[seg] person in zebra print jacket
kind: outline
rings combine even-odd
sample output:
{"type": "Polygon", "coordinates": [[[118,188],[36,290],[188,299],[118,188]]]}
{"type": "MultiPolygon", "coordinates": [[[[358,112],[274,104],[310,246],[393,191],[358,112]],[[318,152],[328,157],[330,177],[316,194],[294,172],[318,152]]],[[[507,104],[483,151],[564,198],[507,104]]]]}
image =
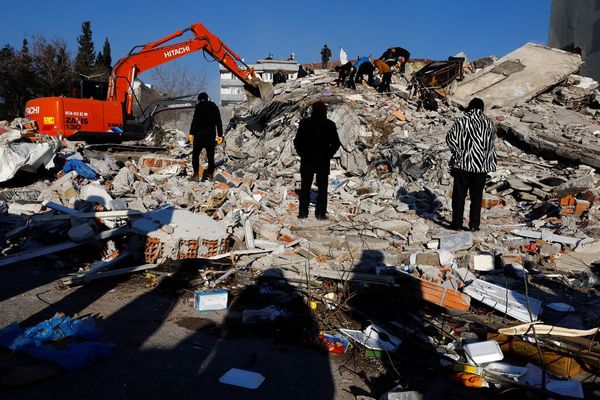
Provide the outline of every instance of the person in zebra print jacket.
{"type": "Polygon", "coordinates": [[[446,142],[452,154],[450,162],[451,174],[454,178],[452,200],[452,229],[458,230],[462,229],[465,200],[468,192],[471,200],[469,219],[469,229],[473,231],[479,230],[483,193],[488,173],[496,170],[496,158],[495,145],[496,133],[494,123],[483,114],[484,103],[480,98],[475,98],[470,101],[465,115],[456,120],[446,137],[446,142]]]}

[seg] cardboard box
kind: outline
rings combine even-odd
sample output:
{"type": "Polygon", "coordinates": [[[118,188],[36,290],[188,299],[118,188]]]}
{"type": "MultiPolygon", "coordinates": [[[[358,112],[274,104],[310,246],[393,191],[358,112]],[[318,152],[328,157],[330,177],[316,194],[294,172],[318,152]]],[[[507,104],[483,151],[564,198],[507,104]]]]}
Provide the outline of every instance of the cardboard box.
{"type": "Polygon", "coordinates": [[[228,292],[223,289],[207,289],[209,290],[195,291],[194,294],[194,306],[197,311],[214,311],[227,309],[228,297],[228,292]]]}
{"type": "MultiPolygon", "coordinates": [[[[511,337],[495,333],[488,333],[487,338],[498,342],[503,352],[510,353],[533,362],[541,367],[542,363],[539,357],[537,346],[515,337],[511,337]]],[[[558,377],[565,378],[571,378],[578,374],[583,370],[574,358],[545,349],[542,349],[546,368],[548,372],[558,377]]]]}

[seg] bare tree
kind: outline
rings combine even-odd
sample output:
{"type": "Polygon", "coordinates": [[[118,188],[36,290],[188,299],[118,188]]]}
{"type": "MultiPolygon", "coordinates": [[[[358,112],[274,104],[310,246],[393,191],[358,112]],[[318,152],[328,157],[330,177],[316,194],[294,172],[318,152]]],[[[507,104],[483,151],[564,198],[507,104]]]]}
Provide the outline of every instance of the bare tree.
{"type": "Polygon", "coordinates": [[[173,64],[159,66],[151,70],[152,78],[155,82],[155,88],[159,91],[163,93],[168,97],[174,97],[193,94],[197,94],[202,91],[206,90],[207,84],[207,79],[205,73],[198,71],[199,72],[190,71],[187,65],[172,63],[173,64]]]}
{"type": "Polygon", "coordinates": [[[39,81],[41,96],[49,96],[68,95],[73,78],[73,72],[71,58],[67,48],[66,40],[60,39],[54,39],[49,42],[44,38],[36,35],[33,40],[33,64],[39,81]]]}

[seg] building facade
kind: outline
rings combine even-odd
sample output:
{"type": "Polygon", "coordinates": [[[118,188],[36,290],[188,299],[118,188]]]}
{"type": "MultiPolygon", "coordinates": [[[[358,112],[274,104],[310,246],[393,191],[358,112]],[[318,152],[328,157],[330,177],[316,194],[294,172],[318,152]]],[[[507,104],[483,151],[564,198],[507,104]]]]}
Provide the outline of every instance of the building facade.
{"type": "Polygon", "coordinates": [[[582,75],[591,77],[600,81],[600,0],[553,0],[552,4],[548,42],[549,46],[579,53],[584,61],[581,70],[582,75]]]}
{"type": "MultiPolygon", "coordinates": [[[[263,81],[272,82],[275,74],[279,71],[283,72],[286,76],[288,80],[294,80],[297,78],[298,64],[295,60],[281,60],[266,59],[262,60],[258,60],[256,64],[249,66],[254,69],[256,73],[263,81]]],[[[243,83],[230,72],[222,66],[220,66],[220,100],[221,106],[229,106],[241,103],[246,100],[246,96],[243,83]]]]}

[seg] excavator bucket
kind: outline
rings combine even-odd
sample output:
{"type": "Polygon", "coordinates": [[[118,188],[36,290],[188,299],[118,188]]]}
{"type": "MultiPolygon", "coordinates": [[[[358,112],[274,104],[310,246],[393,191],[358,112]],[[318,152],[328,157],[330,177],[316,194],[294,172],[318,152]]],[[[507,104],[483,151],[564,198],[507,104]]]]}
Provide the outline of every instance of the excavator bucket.
{"type": "Polygon", "coordinates": [[[260,79],[255,79],[249,84],[245,85],[245,89],[255,97],[260,98],[263,103],[266,103],[271,100],[274,94],[273,86],[271,83],[259,80],[260,79]]]}

